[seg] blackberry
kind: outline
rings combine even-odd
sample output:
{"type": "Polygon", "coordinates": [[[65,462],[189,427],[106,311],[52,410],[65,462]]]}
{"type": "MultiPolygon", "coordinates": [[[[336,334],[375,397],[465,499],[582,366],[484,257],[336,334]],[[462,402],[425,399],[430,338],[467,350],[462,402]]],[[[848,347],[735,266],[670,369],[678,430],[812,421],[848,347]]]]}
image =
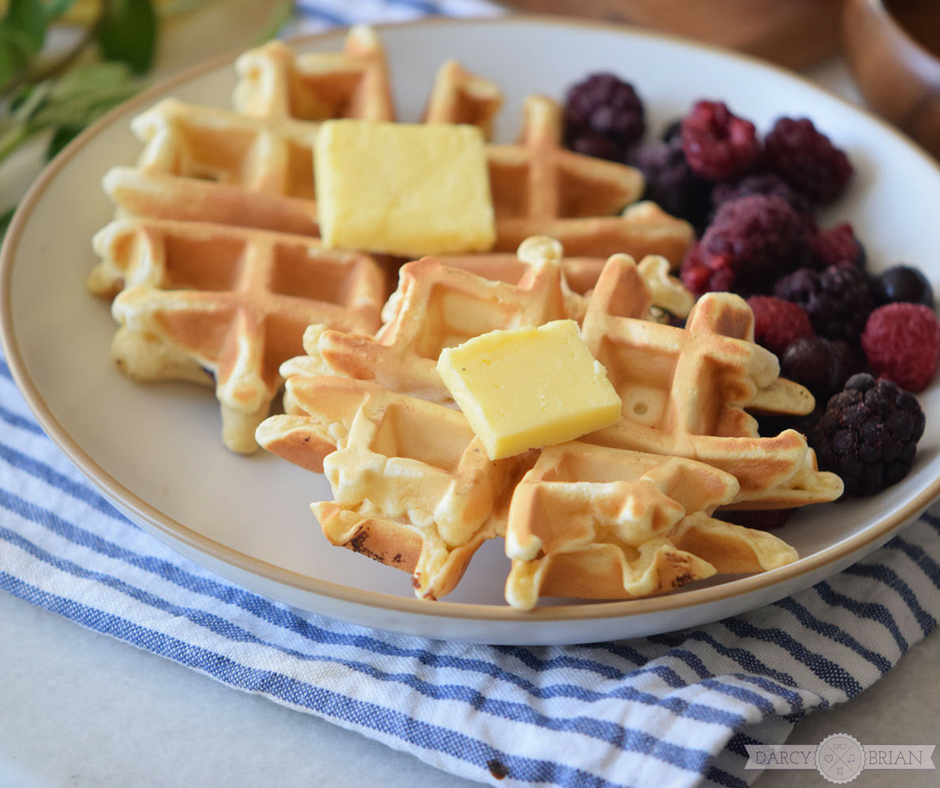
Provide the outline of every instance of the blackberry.
{"type": "Polygon", "coordinates": [[[617,162],[622,161],[623,151],[612,141],[602,135],[590,131],[586,131],[569,142],[568,147],[576,153],[617,162]]]}
{"type": "Polygon", "coordinates": [[[643,173],[645,180],[644,198],[654,201],[668,213],[687,220],[698,230],[703,230],[707,222],[711,200],[712,183],[696,175],[686,161],[681,141],[677,136],[668,141],[659,141],[640,146],[634,150],[628,161],[643,173]]]}
{"type": "Polygon", "coordinates": [[[721,206],[703,236],[698,250],[699,264],[711,271],[712,286],[708,289],[719,289],[713,285],[719,280],[726,286],[720,289],[733,289],[744,296],[767,293],[775,281],[808,259],[808,238],[804,223],[788,203],[776,196],[753,195],[728,202],[721,206]]]}
{"type": "Polygon", "coordinates": [[[867,319],[875,305],[871,279],[864,270],[851,265],[833,265],[820,272],[810,268],[802,268],[780,279],[774,287],[773,295],[798,304],[808,313],[817,334],[830,339],[847,341],[850,345],[857,345],[867,319]]]}
{"type": "Polygon", "coordinates": [[[645,113],[643,103],[632,85],[609,73],[595,73],[571,87],[567,92],[564,113],[564,137],[566,146],[575,151],[623,162],[629,150],[642,138],[645,131],[645,113]]]}
{"type": "Polygon", "coordinates": [[[718,510],[713,516],[726,522],[757,530],[772,531],[781,527],[790,519],[795,509],[769,509],[767,510],[732,510],[726,511],[718,510]]]}
{"type": "Polygon", "coordinates": [[[814,260],[814,267],[821,269],[841,263],[854,265],[861,268],[865,268],[866,260],[866,251],[856,235],[851,224],[845,222],[830,228],[817,231],[810,239],[810,247],[812,251],[814,260]]]}
{"type": "Polygon", "coordinates": [[[756,194],[781,197],[805,220],[810,231],[815,231],[815,223],[812,204],[802,195],[790,187],[780,176],[773,173],[749,174],[740,179],[716,184],[711,196],[712,206],[715,211],[723,204],[732,200],[756,194]]]}
{"type": "Polygon", "coordinates": [[[933,309],[934,305],[934,298],[932,286],[924,274],[916,268],[902,264],[893,267],[880,274],[875,283],[875,295],[879,304],[902,302],[921,304],[933,309]]]}
{"type": "Polygon", "coordinates": [[[831,203],[840,197],[845,191],[853,173],[853,168],[845,153],[833,145],[827,136],[817,130],[814,124],[808,119],[780,118],[764,139],[766,165],[770,170],[779,174],[795,188],[817,204],[831,203]]]}
{"type": "Polygon", "coordinates": [[[781,375],[806,387],[814,396],[818,404],[825,404],[831,396],[842,389],[849,377],[859,369],[855,355],[844,341],[835,341],[816,336],[798,339],[789,345],[780,360],[781,375]]]}
{"type": "Polygon", "coordinates": [[[820,467],[838,474],[843,479],[847,494],[859,496],[873,495],[904,478],[912,467],[918,442],[924,432],[925,416],[915,396],[887,380],[876,380],[871,374],[861,373],[850,378],[843,391],[830,399],[826,411],[810,435],[810,443],[816,451],[820,467]]]}
{"type": "Polygon", "coordinates": [[[686,158],[693,170],[700,176],[718,181],[736,178],[750,170],[757,160],[761,151],[754,124],[747,120],[735,116],[723,102],[698,101],[682,122],[681,137],[686,158]]]}

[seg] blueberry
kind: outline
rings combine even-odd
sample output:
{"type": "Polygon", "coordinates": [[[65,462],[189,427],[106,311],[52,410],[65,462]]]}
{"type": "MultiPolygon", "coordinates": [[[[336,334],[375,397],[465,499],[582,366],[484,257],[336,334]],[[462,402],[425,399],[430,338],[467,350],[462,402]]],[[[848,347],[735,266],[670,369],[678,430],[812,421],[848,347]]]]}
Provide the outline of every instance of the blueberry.
{"type": "Polygon", "coordinates": [[[891,268],[880,275],[876,282],[876,296],[880,304],[896,302],[907,302],[921,304],[933,308],[934,304],[934,298],[931,284],[924,274],[916,268],[902,264],[891,268]]]}
{"type": "Polygon", "coordinates": [[[811,391],[818,403],[824,405],[830,397],[841,389],[855,370],[855,362],[847,343],[840,341],[831,341],[822,337],[800,338],[789,345],[781,359],[781,375],[799,383],[811,391]]]}

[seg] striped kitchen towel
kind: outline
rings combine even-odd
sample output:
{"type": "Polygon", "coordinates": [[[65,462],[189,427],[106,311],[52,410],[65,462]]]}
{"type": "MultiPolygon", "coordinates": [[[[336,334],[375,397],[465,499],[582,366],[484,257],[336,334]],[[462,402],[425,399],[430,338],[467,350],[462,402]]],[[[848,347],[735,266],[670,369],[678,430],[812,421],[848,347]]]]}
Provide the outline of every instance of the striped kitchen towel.
{"type": "MultiPolygon", "coordinates": [[[[824,583],[770,606],[706,626],[653,637],[572,647],[499,647],[429,640],[369,629],[303,612],[239,588],[184,558],[127,520],[100,496],[41,431],[0,358],[0,588],[88,627],[183,664],[230,686],[309,713],[405,751],[449,773],[500,786],[743,787],[760,774],[745,768],[748,744],[783,744],[797,719],[853,697],[889,671],[908,648],[932,631],[940,614],[940,511],[926,514],[879,551],[824,583]]],[[[498,13],[498,6],[473,0],[367,0],[348,2],[300,2],[292,33],[338,24],[391,21],[423,15],[498,13]]]]}

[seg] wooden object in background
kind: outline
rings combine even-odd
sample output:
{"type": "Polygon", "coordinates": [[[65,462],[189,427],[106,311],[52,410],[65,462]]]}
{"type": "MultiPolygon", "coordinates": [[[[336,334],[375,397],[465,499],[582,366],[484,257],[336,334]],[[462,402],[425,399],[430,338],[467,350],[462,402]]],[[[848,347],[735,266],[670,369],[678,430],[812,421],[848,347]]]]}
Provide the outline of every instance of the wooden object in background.
{"type": "Polygon", "coordinates": [[[551,14],[624,23],[739,50],[791,68],[804,68],[839,51],[842,0],[505,0],[502,5],[512,11],[551,14]]]}
{"type": "Polygon", "coordinates": [[[908,134],[936,157],[940,157],[940,5],[934,0],[847,0],[844,33],[845,55],[854,79],[867,104],[876,112],[908,134]]]}

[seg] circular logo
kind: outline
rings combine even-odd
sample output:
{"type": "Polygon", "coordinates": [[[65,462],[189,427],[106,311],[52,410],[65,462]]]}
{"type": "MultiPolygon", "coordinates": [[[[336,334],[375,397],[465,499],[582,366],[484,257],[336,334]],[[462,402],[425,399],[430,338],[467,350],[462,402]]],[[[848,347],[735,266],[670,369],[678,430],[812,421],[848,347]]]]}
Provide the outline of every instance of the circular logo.
{"type": "Polygon", "coordinates": [[[818,745],[815,756],[817,770],[828,781],[837,784],[851,783],[863,770],[865,757],[862,745],[850,735],[838,732],[827,737],[818,745]]]}

